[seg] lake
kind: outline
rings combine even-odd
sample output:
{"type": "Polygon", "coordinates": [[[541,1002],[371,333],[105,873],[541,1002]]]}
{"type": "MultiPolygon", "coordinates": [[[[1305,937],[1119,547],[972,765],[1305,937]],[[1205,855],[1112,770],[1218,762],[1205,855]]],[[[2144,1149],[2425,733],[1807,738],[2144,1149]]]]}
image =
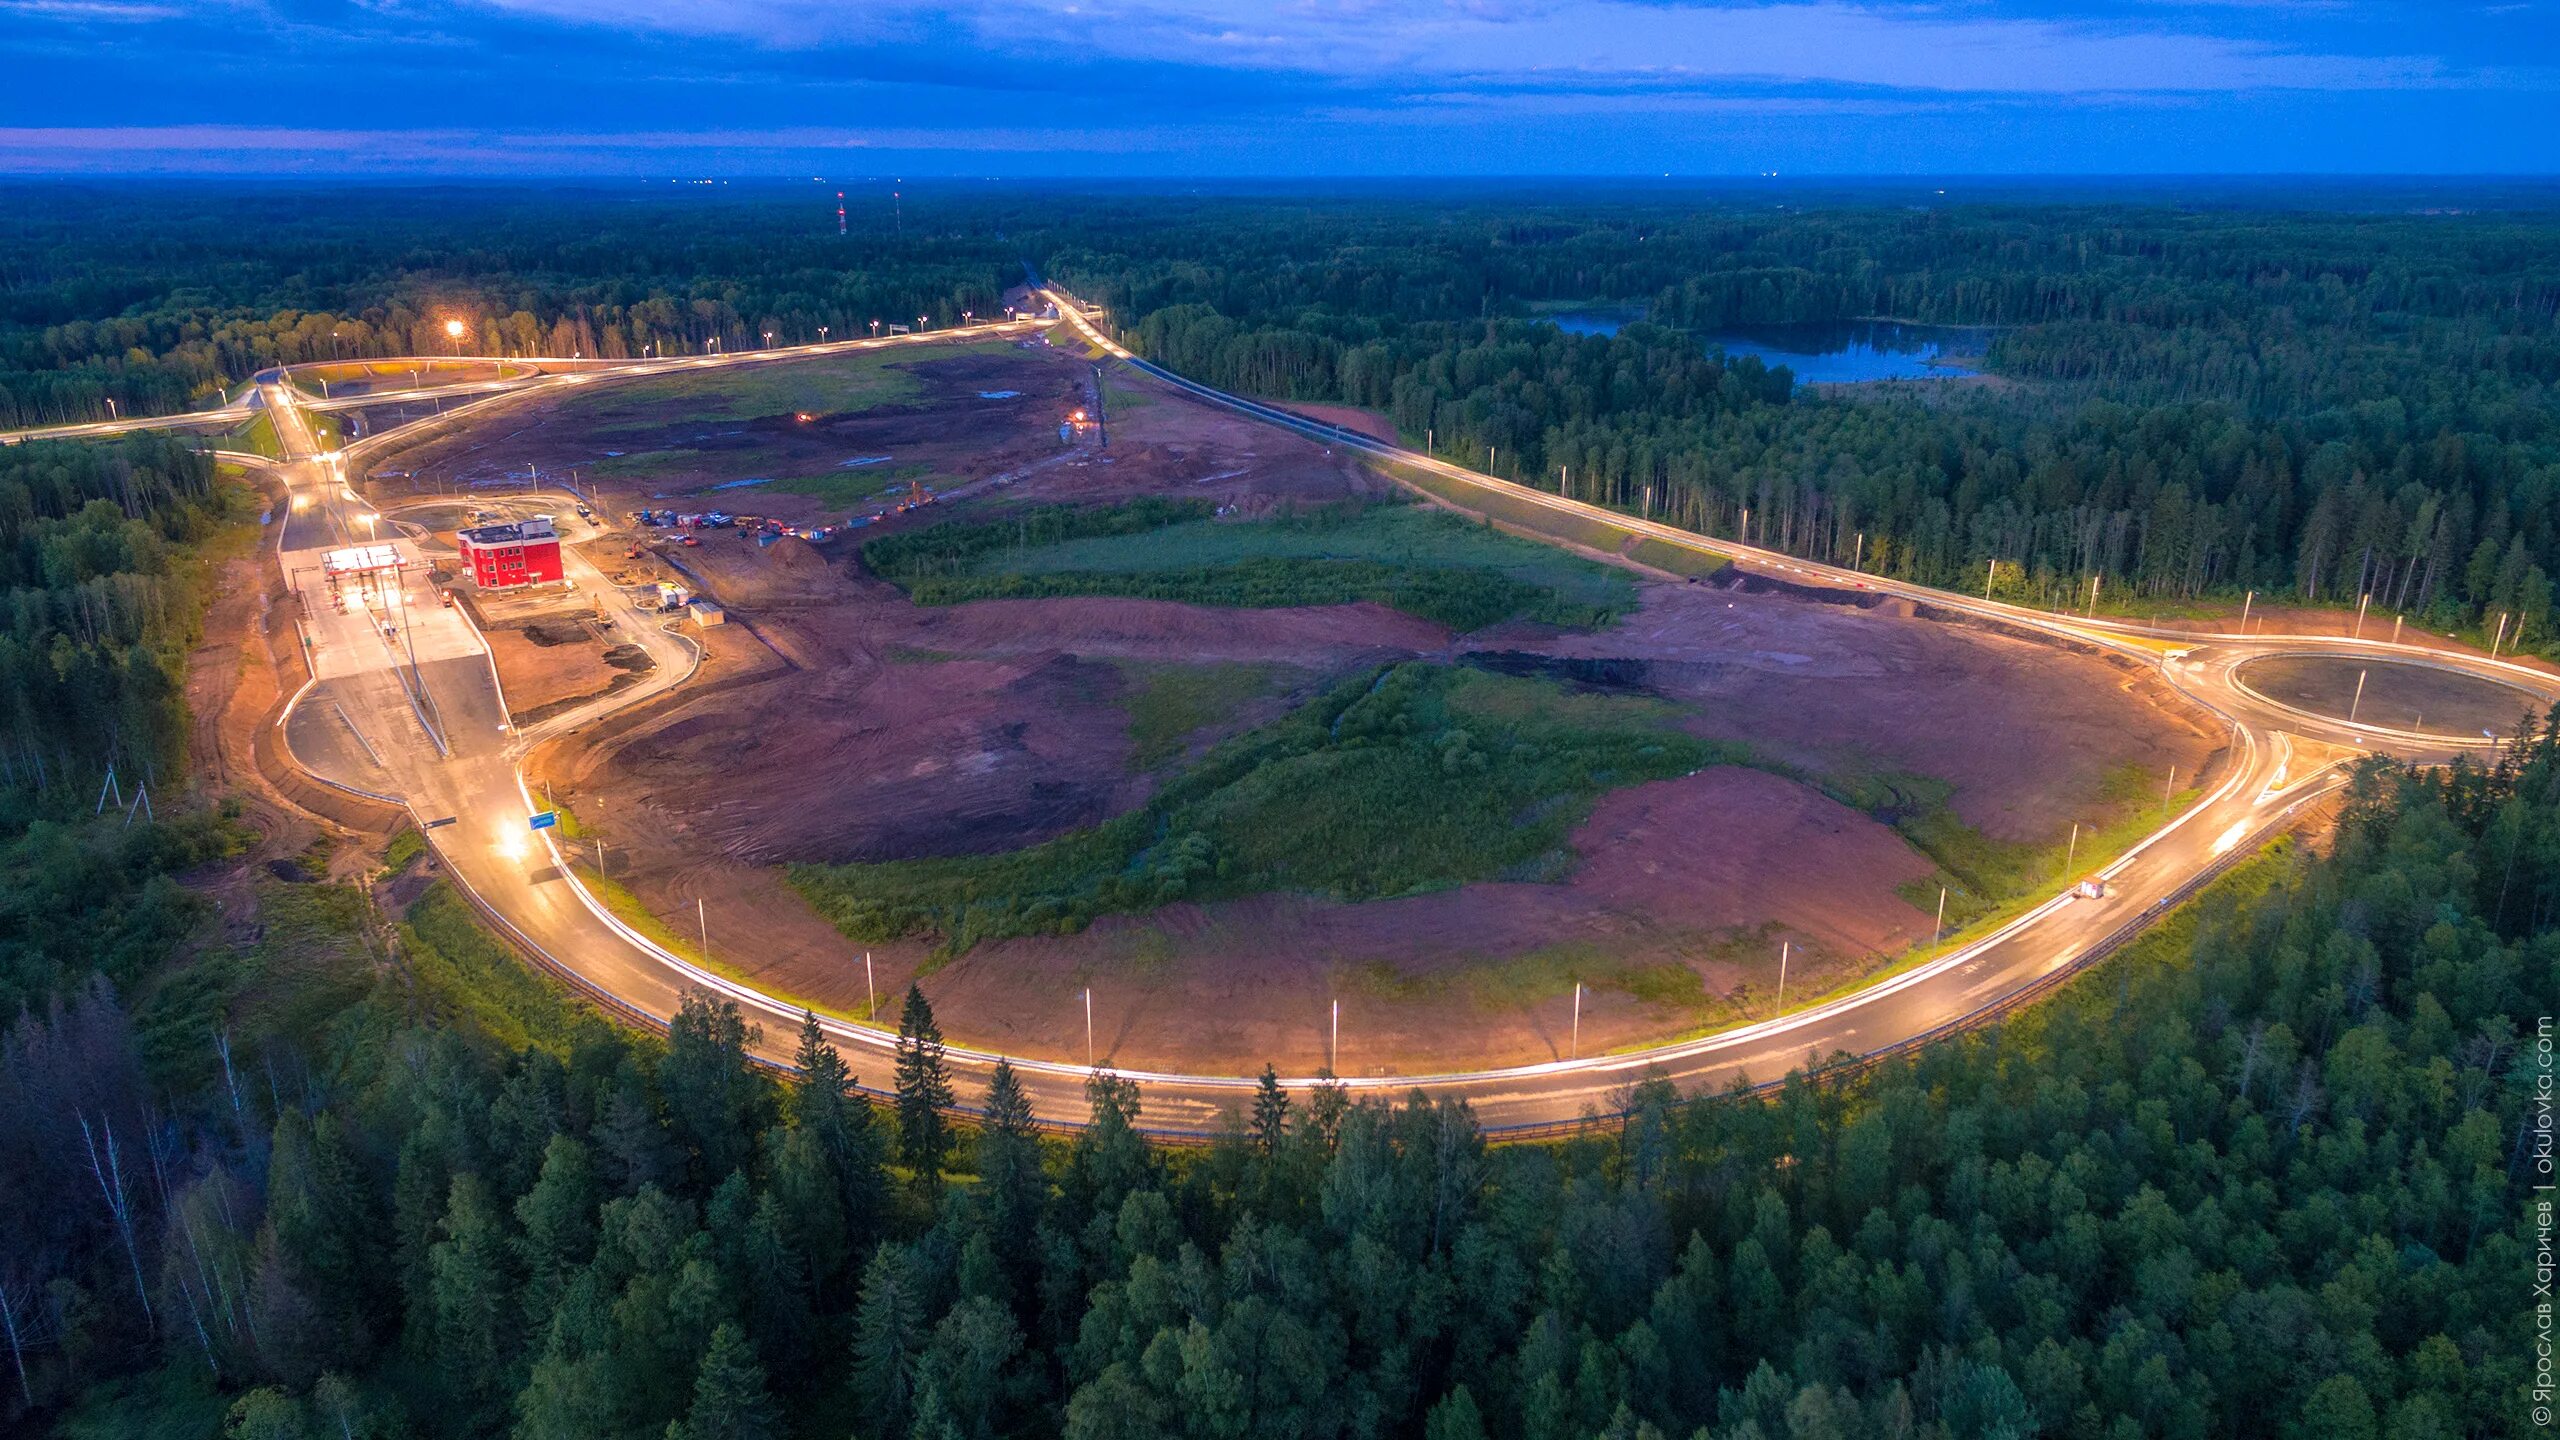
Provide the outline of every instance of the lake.
{"type": "MultiPolygon", "coordinates": [[[[1732,356],[1751,355],[1772,367],[1787,366],[1801,384],[1857,383],[1881,380],[1951,378],[1980,373],[1976,368],[1947,363],[1945,356],[1981,356],[1995,332],[1989,327],[1931,325],[1879,320],[1864,320],[1758,327],[1711,334],[1705,341],[1732,356]]],[[[1544,316],[1569,333],[1607,336],[1644,317],[1642,307],[1599,307],[1544,316]]]]}

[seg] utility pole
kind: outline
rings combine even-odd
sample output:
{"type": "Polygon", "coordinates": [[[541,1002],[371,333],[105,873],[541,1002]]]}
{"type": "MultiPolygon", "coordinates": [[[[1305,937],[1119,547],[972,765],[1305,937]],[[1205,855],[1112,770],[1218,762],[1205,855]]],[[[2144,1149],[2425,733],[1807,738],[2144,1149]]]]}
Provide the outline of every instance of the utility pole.
{"type": "Polygon", "coordinates": [[[2352,637],[2360,639],[2361,631],[2370,602],[2371,596],[2370,592],[2366,592],[2360,598],[2359,610],[2352,637]]]}
{"type": "Polygon", "coordinates": [[[1569,1058],[1578,1059],[1580,1017],[1582,1008],[1584,985],[1578,980],[1575,985],[1571,1048],[1569,1058]]]}
{"type": "Polygon", "coordinates": [[[2368,671],[2360,669],[2358,684],[2351,705],[2348,721],[2350,725],[2356,724],[2356,718],[2360,708],[2361,695],[2366,683],[2368,671]]]}
{"type": "Polygon", "coordinates": [[[1995,558],[1988,563],[1986,578],[1985,598],[1986,602],[1990,601],[1994,582],[1996,582],[1997,562],[1995,558]]]}
{"type": "Polygon", "coordinates": [[[2168,813],[2171,796],[2174,790],[2174,785],[2177,767],[2173,765],[2169,768],[2167,780],[2164,784],[2163,809],[2162,813],[2165,820],[2168,813]]]}
{"type": "Polygon", "coordinates": [[[703,898],[697,897],[698,923],[700,927],[703,959],[707,965],[710,959],[707,929],[707,910],[703,898]]]}
{"type": "Polygon", "coordinates": [[[1092,990],[1089,985],[1084,992],[1084,1015],[1087,1034],[1088,1069],[1095,1068],[1095,1053],[1092,1006],[1092,990]]]}
{"type": "Polygon", "coordinates": [[[2254,590],[2249,590],[2244,597],[2244,608],[2241,620],[2241,632],[2244,636],[2248,633],[2249,615],[2254,599],[2254,590]]]}
{"type": "Polygon", "coordinates": [[[2074,821],[2072,828],[2066,858],[2066,874],[2070,871],[2076,859],[2076,842],[2080,826],[2079,822],[2074,821]]]}
{"type": "Polygon", "coordinates": [[[1791,953],[1791,941],[1782,941],[1781,965],[1776,998],[1776,1010],[1783,1014],[1784,1004],[1784,992],[1789,961],[1791,953]]]}
{"type": "Polygon", "coordinates": [[[1328,1071],[1338,1075],[1339,1016],[1339,1001],[1336,999],[1331,1002],[1331,1029],[1329,1043],[1328,1071]]]}
{"type": "Polygon", "coordinates": [[[1853,559],[1853,570],[1862,570],[1863,556],[1863,531],[1856,533],[1855,557],[1853,559]]]}
{"type": "Polygon", "coordinates": [[[1948,892],[1947,887],[1942,886],[1940,899],[1937,913],[1936,930],[1933,936],[1933,945],[1943,942],[1944,913],[1948,892]]]}
{"type": "Polygon", "coordinates": [[[866,950],[864,956],[866,975],[866,1021],[877,1015],[877,1005],[872,953],[866,950]]]}
{"type": "Polygon", "coordinates": [[[2101,575],[2093,574],[2091,579],[2090,594],[2088,605],[2088,618],[2094,619],[2094,609],[2099,594],[2101,575]]]}

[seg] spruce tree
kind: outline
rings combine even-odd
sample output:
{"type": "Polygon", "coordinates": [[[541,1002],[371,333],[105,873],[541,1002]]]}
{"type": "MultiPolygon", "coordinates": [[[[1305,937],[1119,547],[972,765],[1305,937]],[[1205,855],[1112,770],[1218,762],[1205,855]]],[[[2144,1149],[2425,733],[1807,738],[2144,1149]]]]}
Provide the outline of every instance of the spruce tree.
{"type": "Polygon", "coordinates": [[[1009,1256],[1022,1257],[1036,1225],[1047,1189],[1034,1113],[1017,1075],[1007,1061],[999,1060],[990,1079],[983,1122],[976,1146],[976,1168],[993,1230],[1009,1256]]]}
{"type": "Polygon", "coordinates": [[[1266,1157],[1275,1153],[1285,1133],[1286,1119],[1290,1103],[1286,1093],[1279,1084],[1275,1068],[1267,1062],[1258,1084],[1251,1120],[1252,1135],[1258,1148],[1266,1157]]]}
{"type": "Polygon", "coordinates": [[[853,1353],[856,1377],[863,1393],[878,1409],[880,1434],[897,1434],[906,1422],[913,1401],[917,1362],[927,1338],[923,1323],[920,1296],[904,1249],[884,1242],[865,1268],[855,1322],[853,1353]]]}
{"type": "Polygon", "coordinates": [[[945,1066],[943,1038],[921,987],[911,982],[904,1004],[896,1047],[896,1102],[901,1158],[922,1185],[938,1182],[952,1141],[945,1113],[954,1103],[954,1091],[945,1066]]]}
{"type": "Polygon", "coordinates": [[[765,1372],[744,1332],[735,1322],[723,1322],[715,1329],[697,1375],[691,1407],[680,1426],[670,1426],[669,1440],[774,1440],[785,1432],[780,1413],[767,1387],[765,1372]]]}

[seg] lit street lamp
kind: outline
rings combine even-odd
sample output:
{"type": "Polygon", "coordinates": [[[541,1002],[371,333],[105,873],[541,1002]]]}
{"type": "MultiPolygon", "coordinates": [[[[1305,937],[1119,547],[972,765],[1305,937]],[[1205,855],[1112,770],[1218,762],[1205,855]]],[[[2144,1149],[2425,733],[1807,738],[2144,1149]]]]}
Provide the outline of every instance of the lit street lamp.
{"type": "Polygon", "coordinates": [[[117,403],[114,397],[110,396],[105,399],[110,412],[111,421],[120,418],[117,407],[117,403]]]}
{"type": "Polygon", "coordinates": [[[764,343],[767,348],[771,348],[774,337],[774,332],[767,330],[762,332],[764,343]]]}
{"type": "Polygon", "coordinates": [[[880,331],[882,322],[876,318],[869,322],[873,337],[878,338],[880,331]]]}
{"type": "Polygon", "coordinates": [[[821,344],[825,344],[829,331],[829,326],[822,325],[817,328],[821,344]]]}
{"type": "Polygon", "coordinates": [[[465,332],[465,324],[459,319],[448,319],[445,323],[444,328],[452,347],[452,353],[456,359],[459,355],[459,343],[465,332]]]}

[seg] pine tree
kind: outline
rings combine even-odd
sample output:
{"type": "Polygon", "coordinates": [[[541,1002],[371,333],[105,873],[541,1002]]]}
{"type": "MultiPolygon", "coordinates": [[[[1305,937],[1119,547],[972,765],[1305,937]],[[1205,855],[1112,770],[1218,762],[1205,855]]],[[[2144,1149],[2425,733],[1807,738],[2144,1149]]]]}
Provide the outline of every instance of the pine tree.
{"type": "Polygon", "coordinates": [[[866,1266],[855,1321],[853,1352],[856,1375],[864,1393],[880,1408],[876,1433],[895,1434],[903,1427],[913,1401],[916,1366],[926,1339],[922,1321],[921,1302],[905,1250],[884,1242],[866,1266]]]}
{"type": "Polygon", "coordinates": [[[1258,1149],[1266,1157],[1275,1154],[1285,1133],[1286,1119],[1290,1104],[1288,1096],[1279,1084],[1275,1068],[1267,1063],[1258,1083],[1251,1119],[1252,1134],[1258,1149]]]}
{"type": "Polygon", "coordinates": [[[990,1079],[983,1122],[976,1146],[976,1168],[992,1228],[1006,1255],[1017,1260],[1025,1257],[1045,1199],[1047,1188],[1033,1110],[1014,1070],[1007,1061],[999,1060],[990,1079]]]}
{"type": "Polygon", "coordinates": [[[944,1041],[922,988],[911,982],[904,1004],[896,1047],[896,1101],[901,1157],[921,1185],[938,1183],[952,1141],[945,1112],[954,1104],[954,1091],[944,1063],[944,1041]]]}
{"type": "Polygon", "coordinates": [[[669,1426],[669,1440],[774,1440],[785,1432],[780,1413],[767,1387],[766,1374],[744,1332],[733,1322],[722,1322],[714,1331],[697,1374],[691,1407],[680,1426],[669,1426]]]}
{"type": "Polygon", "coordinates": [[[1485,1440],[1486,1432],[1479,1409],[1467,1386],[1460,1384],[1432,1408],[1426,1420],[1424,1432],[1425,1440],[1485,1440]]]}

